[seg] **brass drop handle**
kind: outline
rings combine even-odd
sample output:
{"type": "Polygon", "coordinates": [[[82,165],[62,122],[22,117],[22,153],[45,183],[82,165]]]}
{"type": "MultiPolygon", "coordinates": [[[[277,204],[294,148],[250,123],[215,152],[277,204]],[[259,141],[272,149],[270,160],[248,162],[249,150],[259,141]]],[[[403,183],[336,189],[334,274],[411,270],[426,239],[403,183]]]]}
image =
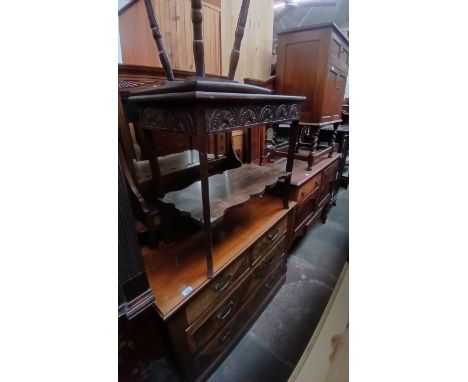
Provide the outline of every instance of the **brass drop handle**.
{"type": "Polygon", "coordinates": [[[229,337],[232,333],[232,331],[228,331],[221,339],[219,342],[220,342],[220,344],[224,343],[229,337]]]}
{"type": "Polygon", "coordinates": [[[267,238],[270,240],[274,240],[278,235],[278,230],[276,227],[276,229],[271,231],[267,234],[267,238]]]}
{"type": "Polygon", "coordinates": [[[225,290],[229,284],[231,279],[231,275],[226,275],[228,276],[223,277],[220,281],[213,286],[213,289],[218,292],[221,292],[225,290]]]}
{"type": "Polygon", "coordinates": [[[225,309],[217,314],[216,317],[219,320],[223,320],[231,313],[232,307],[235,302],[232,300],[230,300],[225,309]]]}

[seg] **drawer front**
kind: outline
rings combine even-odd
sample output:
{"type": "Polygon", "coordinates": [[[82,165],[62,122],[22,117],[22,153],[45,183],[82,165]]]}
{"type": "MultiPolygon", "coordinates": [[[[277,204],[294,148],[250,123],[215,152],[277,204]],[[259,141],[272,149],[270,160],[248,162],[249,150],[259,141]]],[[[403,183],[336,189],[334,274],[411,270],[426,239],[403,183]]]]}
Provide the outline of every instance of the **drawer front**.
{"type": "Polygon", "coordinates": [[[297,207],[296,208],[296,213],[294,223],[294,228],[298,227],[308,219],[312,213],[316,210],[317,206],[317,199],[316,198],[312,199],[311,199],[297,207]]]}
{"type": "MultiPolygon", "coordinates": [[[[256,241],[252,248],[252,262],[254,263],[263,256],[266,252],[273,245],[278,242],[282,235],[286,232],[287,224],[287,215],[277,223],[261,237],[256,241]]],[[[261,214],[260,210],[258,214],[261,214]]],[[[261,216],[258,217],[261,218],[261,216]]]]}
{"type": "Polygon", "coordinates": [[[186,314],[187,322],[189,325],[205,311],[210,306],[216,303],[228,293],[242,276],[246,273],[250,265],[248,250],[237,259],[218,275],[194,297],[192,301],[188,305],[185,310],[186,314]]]}
{"type": "Polygon", "coordinates": [[[258,288],[255,292],[251,294],[251,298],[245,303],[229,323],[202,349],[196,357],[195,361],[200,372],[204,371],[208,367],[221,355],[229,349],[232,342],[239,334],[244,333],[249,328],[244,326],[265,300],[271,290],[275,288],[281,280],[285,272],[285,259],[283,256],[280,262],[276,264],[276,268],[267,276],[262,278],[257,284],[258,288]]]}
{"type": "Polygon", "coordinates": [[[232,318],[238,311],[249,295],[249,290],[255,286],[253,277],[249,277],[232,293],[228,297],[199,327],[188,329],[187,334],[188,341],[192,348],[192,352],[196,352],[202,347],[225,326],[230,322],[232,318]]]}
{"type": "Polygon", "coordinates": [[[245,302],[259,286],[266,275],[270,273],[281,260],[285,251],[285,238],[280,243],[281,245],[275,246],[254,270],[248,278],[226,298],[223,302],[203,323],[195,325],[187,330],[187,334],[188,340],[191,345],[194,352],[196,352],[204,345],[220,330],[229,323],[232,318],[239,310],[245,302]]]}
{"type": "Polygon", "coordinates": [[[323,171],[323,183],[329,182],[332,181],[332,183],[335,179],[336,175],[338,169],[339,161],[335,161],[333,164],[323,171]]]}
{"type": "Polygon", "coordinates": [[[311,194],[315,191],[319,189],[321,184],[321,174],[319,173],[304,184],[298,191],[297,202],[301,202],[305,199],[311,194]]]}

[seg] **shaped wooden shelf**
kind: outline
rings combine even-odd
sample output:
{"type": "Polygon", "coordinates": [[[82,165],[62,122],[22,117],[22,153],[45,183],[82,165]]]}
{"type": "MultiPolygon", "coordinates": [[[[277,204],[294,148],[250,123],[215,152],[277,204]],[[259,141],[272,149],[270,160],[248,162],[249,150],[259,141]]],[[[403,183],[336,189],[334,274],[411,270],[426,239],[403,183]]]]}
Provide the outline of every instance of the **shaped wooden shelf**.
{"type": "MultiPolygon", "coordinates": [[[[263,194],[267,188],[274,186],[278,180],[286,178],[291,173],[274,168],[252,164],[245,164],[240,167],[224,171],[222,174],[213,175],[208,178],[209,189],[210,219],[211,224],[215,224],[221,220],[224,215],[230,208],[247,202],[251,198],[263,194]]],[[[169,191],[161,201],[166,204],[173,205],[182,215],[186,215],[191,217],[200,224],[204,224],[203,214],[201,181],[197,181],[183,190],[170,192],[169,191]]]]}

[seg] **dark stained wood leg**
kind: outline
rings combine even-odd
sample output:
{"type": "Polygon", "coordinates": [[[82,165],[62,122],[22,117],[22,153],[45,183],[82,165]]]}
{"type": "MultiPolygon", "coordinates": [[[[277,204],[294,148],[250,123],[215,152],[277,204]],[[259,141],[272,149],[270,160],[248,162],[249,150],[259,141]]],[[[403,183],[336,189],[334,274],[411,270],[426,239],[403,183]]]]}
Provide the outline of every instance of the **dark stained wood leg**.
{"type": "Polygon", "coordinates": [[[154,188],[157,197],[164,197],[164,188],[162,184],[161,175],[157,153],[155,139],[155,132],[150,130],[145,130],[144,135],[145,133],[145,141],[148,147],[149,161],[152,177],[152,181],[154,188]]]}
{"type": "Polygon", "coordinates": [[[312,129],[312,135],[311,152],[313,153],[316,151],[318,144],[320,128],[319,126],[314,126],[310,129],[312,129]]]}
{"type": "Polygon", "coordinates": [[[200,176],[201,184],[202,201],[203,209],[203,224],[205,235],[207,270],[208,279],[213,277],[213,259],[212,236],[211,216],[209,198],[209,180],[207,152],[207,141],[208,137],[205,131],[204,119],[199,112],[197,122],[197,127],[199,142],[200,176]]]}
{"type": "Polygon", "coordinates": [[[337,132],[339,125],[339,123],[335,123],[334,125],[333,123],[333,133],[331,139],[330,143],[329,141],[329,146],[333,148],[332,149],[329,154],[329,157],[332,157],[332,153],[333,155],[336,140],[337,132]]]}
{"type": "Polygon", "coordinates": [[[312,151],[310,151],[307,158],[308,168],[307,166],[307,171],[311,171],[312,169],[313,164],[314,160],[314,157],[312,151]]]}
{"type": "Polygon", "coordinates": [[[161,218],[161,223],[163,234],[163,239],[166,243],[170,243],[173,239],[173,234],[172,228],[175,218],[175,211],[169,206],[163,203],[159,203],[158,205],[161,218]]]}
{"type": "Polygon", "coordinates": [[[299,129],[299,134],[298,132],[297,137],[295,141],[294,142],[295,147],[294,152],[297,153],[299,152],[300,142],[302,141],[304,133],[304,128],[305,127],[301,126],[297,129],[299,129]]]}
{"type": "Polygon", "coordinates": [[[214,153],[215,159],[218,159],[219,157],[219,136],[218,134],[214,134],[214,153]]]}
{"type": "Polygon", "coordinates": [[[329,212],[331,206],[329,202],[324,208],[321,216],[321,220],[323,224],[325,224],[328,216],[328,212],[329,212]]]}
{"type": "Polygon", "coordinates": [[[250,164],[252,159],[252,130],[253,129],[249,128],[247,130],[247,145],[244,149],[246,153],[245,159],[246,157],[246,163],[250,164]]]}
{"type": "MultiPolygon", "coordinates": [[[[286,168],[286,172],[290,172],[292,173],[294,158],[295,144],[297,141],[299,125],[299,121],[293,121],[290,127],[289,136],[289,141],[288,154],[286,168]]],[[[289,202],[288,204],[290,187],[291,177],[291,173],[285,180],[285,188],[283,198],[283,207],[287,210],[289,207],[289,202]]]]}

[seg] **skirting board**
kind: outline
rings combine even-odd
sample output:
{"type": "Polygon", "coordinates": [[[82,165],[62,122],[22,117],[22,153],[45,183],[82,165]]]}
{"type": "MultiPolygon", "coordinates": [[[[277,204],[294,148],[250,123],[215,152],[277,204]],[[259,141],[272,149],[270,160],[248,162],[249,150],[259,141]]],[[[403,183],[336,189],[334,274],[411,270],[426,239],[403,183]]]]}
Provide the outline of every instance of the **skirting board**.
{"type": "MultiPolygon", "coordinates": [[[[349,286],[348,263],[346,263],[341,273],[330,299],[309,343],[306,348],[302,356],[288,381],[289,382],[324,382],[328,380],[331,354],[333,353],[332,339],[334,336],[343,334],[347,329],[349,321],[349,286]]],[[[347,370],[348,365],[345,365],[347,370]]]]}

